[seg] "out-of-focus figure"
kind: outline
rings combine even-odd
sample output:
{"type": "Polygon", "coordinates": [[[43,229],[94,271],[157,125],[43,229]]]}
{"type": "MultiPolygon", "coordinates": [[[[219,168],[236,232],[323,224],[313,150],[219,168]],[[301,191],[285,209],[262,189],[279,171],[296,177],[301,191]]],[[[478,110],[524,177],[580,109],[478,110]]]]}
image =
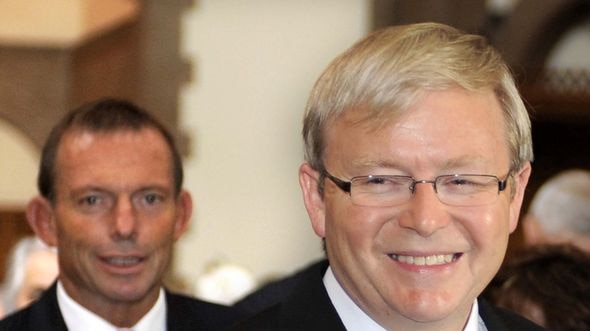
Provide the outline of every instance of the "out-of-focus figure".
{"type": "MultiPolygon", "coordinates": [[[[5,312],[2,300],[0,300],[0,319],[1,319],[5,316],[5,312]]],[[[3,292],[1,288],[0,289],[0,298],[4,297],[3,296],[3,292]]]]}
{"type": "Polygon", "coordinates": [[[590,253],[590,170],[573,169],[562,172],[554,176],[541,186],[532,200],[527,214],[523,222],[523,227],[525,242],[530,245],[544,243],[570,243],[590,253]]]}
{"type": "Polygon", "coordinates": [[[239,265],[231,263],[218,262],[214,262],[209,265],[201,276],[197,279],[195,291],[196,296],[204,300],[220,304],[227,305],[233,304],[247,294],[255,289],[257,285],[253,275],[250,271],[239,265]]]}
{"type": "Polygon", "coordinates": [[[39,195],[30,200],[26,210],[27,220],[32,229],[45,243],[58,249],[59,278],[31,305],[0,320],[0,330],[117,330],[121,328],[131,330],[217,331],[229,327],[240,317],[230,309],[171,292],[163,285],[163,278],[170,266],[175,243],[187,230],[192,214],[192,199],[189,192],[183,189],[182,160],[171,133],[151,114],[127,100],[104,98],[83,105],[69,112],[53,127],[42,149],[38,180],[39,195]]]}
{"type": "Polygon", "coordinates": [[[590,330],[590,264],[590,255],[570,244],[560,245],[539,245],[528,247],[520,253],[518,257],[511,260],[503,266],[486,291],[486,297],[496,305],[512,310],[545,327],[549,330],[558,331],[573,331],[590,330]]]}
{"type": "Polygon", "coordinates": [[[2,305],[6,315],[10,313],[26,306],[31,302],[37,299],[43,291],[49,287],[55,280],[58,274],[57,252],[55,248],[49,247],[36,237],[25,237],[18,242],[14,247],[9,257],[6,274],[1,293],[2,299],[2,305]]]}

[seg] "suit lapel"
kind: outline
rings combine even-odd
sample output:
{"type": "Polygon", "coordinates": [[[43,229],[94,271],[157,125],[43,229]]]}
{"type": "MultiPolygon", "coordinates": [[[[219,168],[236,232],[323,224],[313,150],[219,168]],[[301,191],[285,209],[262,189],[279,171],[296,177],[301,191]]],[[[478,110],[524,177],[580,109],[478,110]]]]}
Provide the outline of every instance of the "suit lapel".
{"type": "Polygon", "coordinates": [[[479,314],[484,322],[488,331],[500,331],[509,330],[509,329],[496,314],[491,306],[484,300],[478,299],[479,314]]]}
{"type": "Polygon", "coordinates": [[[279,318],[280,330],[287,330],[294,329],[301,330],[332,330],[330,331],[346,330],[335,309],[331,302],[324,286],[322,278],[328,266],[327,261],[310,270],[310,271],[293,290],[280,309],[279,318]]]}
{"type": "Polygon", "coordinates": [[[52,286],[42,295],[38,302],[31,306],[31,322],[32,330],[36,330],[43,331],[47,330],[56,331],[66,331],[68,330],[66,326],[57,301],[57,282],[54,282],[52,286]]]}

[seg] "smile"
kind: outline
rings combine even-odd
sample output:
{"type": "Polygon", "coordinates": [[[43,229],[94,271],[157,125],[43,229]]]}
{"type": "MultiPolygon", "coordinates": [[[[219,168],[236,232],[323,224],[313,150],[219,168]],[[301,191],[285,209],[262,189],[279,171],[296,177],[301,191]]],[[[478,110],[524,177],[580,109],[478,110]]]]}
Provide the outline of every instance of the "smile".
{"type": "Polygon", "coordinates": [[[143,260],[142,259],[138,257],[109,257],[111,258],[106,258],[105,261],[109,264],[122,267],[131,266],[139,263],[143,260]]]}
{"type": "Polygon", "coordinates": [[[393,254],[388,254],[390,258],[401,263],[422,266],[426,265],[429,266],[447,264],[456,260],[463,254],[459,253],[453,254],[443,254],[423,256],[413,256],[393,254]]]}

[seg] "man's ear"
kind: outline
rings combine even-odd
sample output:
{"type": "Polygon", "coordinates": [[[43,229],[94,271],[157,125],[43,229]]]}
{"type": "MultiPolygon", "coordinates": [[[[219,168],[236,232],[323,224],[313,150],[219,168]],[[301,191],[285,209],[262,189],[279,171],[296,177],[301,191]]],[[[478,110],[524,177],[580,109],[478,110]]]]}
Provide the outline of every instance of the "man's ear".
{"type": "Polygon", "coordinates": [[[302,190],[304,203],[312,224],[312,226],[315,232],[319,237],[324,238],[325,236],[325,206],[323,197],[319,190],[319,173],[311,167],[308,163],[305,163],[300,166],[299,173],[299,182],[302,190]]]}
{"type": "Polygon", "coordinates": [[[188,228],[191,218],[193,210],[193,205],[191,196],[188,191],[182,190],[179,194],[176,205],[177,210],[176,213],[176,219],[174,227],[174,240],[179,239],[182,235],[188,228]]]}
{"type": "Polygon", "coordinates": [[[37,236],[43,240],[48,246],[57,246],[57,227],[55,217],[54,206],[45,198],[41,196],[35,196],[28,204],[26,210],[26,215],[28,223],[37,236]]]}
{"type": "Polygon", "coordinates": [[[530,162],[526,162],[526,163],[513,177],[513,182],[514,188],[512,200],[510,203],[510,221],[509,225],[511,234],[515,230],[517,225],[525,191],[531,172],[531,166],[530,162]]]}

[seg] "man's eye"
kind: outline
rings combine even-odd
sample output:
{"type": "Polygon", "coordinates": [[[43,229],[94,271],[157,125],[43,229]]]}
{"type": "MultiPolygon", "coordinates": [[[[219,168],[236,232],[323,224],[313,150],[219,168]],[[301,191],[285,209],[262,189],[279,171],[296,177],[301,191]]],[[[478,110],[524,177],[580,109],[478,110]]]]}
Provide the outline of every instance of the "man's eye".
{"type": "Polygon", "coordinates": [[[163,200],[163,199],[160,195],[153,193],[149,193],[144,196],[144,199],[146,203],[152,205],[157,203],[163,200]]]}
{"type": "Polygon", "coordinates": [[[406,178],[402,177],[401,178],[395,177],[383,177],[375,176],[367,179],[366,184],[366,185],[379,186],[386,186],[389,188],[395,189],[399,187],[404,186],[404,187],[408,185],[406,178]]]}
{"type": "Polygon", "coordinates": [[[451,181],[449,181],[449,184],[456,186],[460,186],[469,184],[469,182],[467,180],[463,179],[455,179],[451,181]]]}
{"type": "Polygon", "coordinates": [[[80,202],[81,204],[90,206],[98,204],[100,201],[100,197],[99,197],[95,195],[90,195],[92,196],[87,196],[82,198],[80,202]]]}
{"type": "Polygon", "coordinates": [[[81,196],[77,202],[78,208],[83,211],[88,212],[95,212],[104,210],[108,210],[112,205],[112,201],[106,196],[99,194],[88,194],[90,195],[81,196]]]}
{"type": "Polygon", "coordinates": [[[449,182],[450,185],[455,186],[478,186],[483,185],[483,183],[468,179],[464,178],[457,178],[449,182]]]}
{"type": "Polygon", "coordinates": [[[372,177],[367,180],[367,184],[386,184],[388,182],[387,179],[386,179],[382,177],[372,177]]]}

